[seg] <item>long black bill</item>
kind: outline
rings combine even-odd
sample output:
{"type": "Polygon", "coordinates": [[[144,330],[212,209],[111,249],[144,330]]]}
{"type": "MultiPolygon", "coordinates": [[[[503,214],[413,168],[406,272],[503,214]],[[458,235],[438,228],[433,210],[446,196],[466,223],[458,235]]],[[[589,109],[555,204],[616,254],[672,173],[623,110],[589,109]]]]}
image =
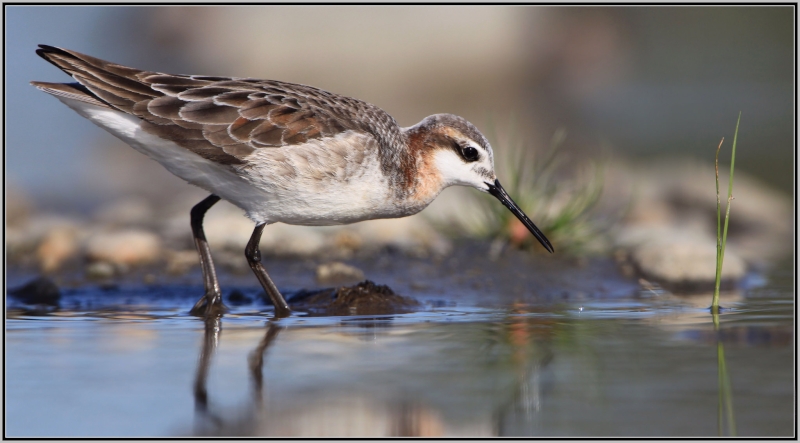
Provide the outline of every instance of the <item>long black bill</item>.
{"type": "Polygon", "coordinates": [[[493,184],[486,182],[489,188],[488,192],[495,197],[515,215],[529,230],[534,236],[550,253],[554,253],[554,249],[550,242],[545,236],[510,197],[497,180],[493,184]]]}

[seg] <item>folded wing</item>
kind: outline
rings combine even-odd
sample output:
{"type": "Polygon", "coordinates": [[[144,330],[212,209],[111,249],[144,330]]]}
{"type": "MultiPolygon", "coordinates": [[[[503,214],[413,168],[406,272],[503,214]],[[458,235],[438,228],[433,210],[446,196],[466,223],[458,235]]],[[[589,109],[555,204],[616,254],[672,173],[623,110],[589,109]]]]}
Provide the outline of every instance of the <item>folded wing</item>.
{"type": "Polygon", "coordinates": [[[335,136],[348,130],[369,134],[371,127],[357,127],[360,115],[377,115],[389,127],[397,127],[389,115],[373,105],[308,86],[267,80],[167,74],[140,70],[115,64],[73,51],[40,44],[37,54],[72,76],[78,82],[69,84],[32,82],[38,88],[51,94],[117,110],[140,117],[143,130],[167,139],[208,159],[223,164],[243,164],[254,150],[301,144],[309,140],[335,136]]]}

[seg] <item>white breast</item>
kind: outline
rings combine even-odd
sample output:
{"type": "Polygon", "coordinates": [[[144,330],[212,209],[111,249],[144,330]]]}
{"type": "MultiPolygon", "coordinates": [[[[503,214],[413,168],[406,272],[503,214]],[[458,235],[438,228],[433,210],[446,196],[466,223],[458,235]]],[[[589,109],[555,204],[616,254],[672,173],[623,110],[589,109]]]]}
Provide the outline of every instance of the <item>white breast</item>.
{"type": "Polygon", "coordinates": [[[312,140],[304,144],[277,148],[258,149],[249,157],[247,165],[234,167],[255,187],[265,190],[269,195],[265,205],[256,209],[257,217],[291,224],[310,225],[346,224],[368,219],[398,217],[406,215],[396,204],[386,178],[381,171],[377,144],[371,136],[348,131],[331,138],[312,140]]]}

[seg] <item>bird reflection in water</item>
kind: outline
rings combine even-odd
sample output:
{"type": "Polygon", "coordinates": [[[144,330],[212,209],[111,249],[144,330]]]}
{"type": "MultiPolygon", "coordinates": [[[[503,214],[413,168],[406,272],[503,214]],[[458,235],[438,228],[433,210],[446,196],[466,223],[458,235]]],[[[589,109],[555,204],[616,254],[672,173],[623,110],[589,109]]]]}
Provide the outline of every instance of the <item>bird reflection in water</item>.
{"type": "MultiPolygon", "coordinates": [[[[388,402],[355,393],[343,396],[339,394],[325,395],[304,406],[301,412],[290,406],[286,410],[282,409],[266,411],[269,403],[265,398],[265,390],[263,369],[268,349],[274,345],[279,334],[285,327],[275,320],[270,320],[259,343],[248,355],[248,364],[251,381],[252,399],[243,409],[237,408],[214,411],[206,388],[209,369],[221,337],[221,318],[213,316],[205,320],[204,338],[199,356],[194,386],[195,414],[194,434],[209,436],[227,435],[232,436],[275,435],[316,436],[333,435],[368,436],[440,436],[445,434],[444,424],[438,411],[421,402],[405,397],[388,402]]],[[[341,320],[346,326],[355,323],[360,327],[359,338],[372,341],[392,322],[392,317],[362,318],[356,319],[348,318],[341,320]]]]}
{"type": "Polygon", "coordinates": [[[200,353],[194,385],[195,410],[198,418],[197,424],[204,423],[210,423],[216,426],[222,426],[222,420],[208,410],[208,395],[206,387],[206,383],[211,359],[218,345],[221,332],[221,315],[210,315],[205,320],[205,327],[203,345],[200,353]]]}
{"type": "MultiPolygon", "coordinates": [[[[195,432],[201,434],[211,433],[215,434],[229,427],[221,417],[210,410],[206,385],[208,376],[208,372],[212,358],[218,346],[221,333],[221,315],[210,315],[205,320],[204,339],[198,362],[194,386],[194,394],[196,417],[195,432]]],[[[263,376],[262,372],[264,360],[264,355],[282,328],[277,323],[270,321],[267,326],[266,333],[258,345],[248,356],[248,361],[252,382],[254,409],[254,413],[258,414],[263,409],[263,376]]]]}

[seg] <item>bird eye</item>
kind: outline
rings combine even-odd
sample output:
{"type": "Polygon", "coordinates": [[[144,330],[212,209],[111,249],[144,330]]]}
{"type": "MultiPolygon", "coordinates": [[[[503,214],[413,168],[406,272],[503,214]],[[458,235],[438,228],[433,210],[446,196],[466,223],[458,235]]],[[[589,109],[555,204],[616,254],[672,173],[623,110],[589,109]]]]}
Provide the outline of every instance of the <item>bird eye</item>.
{"type": "Polygon", "coordinates": [[[471,146],[468,146],[464,148],[462,152],[463,156],[467,161],[472,162],[478,160],[479,156],[477,149],[471,146]]]}

